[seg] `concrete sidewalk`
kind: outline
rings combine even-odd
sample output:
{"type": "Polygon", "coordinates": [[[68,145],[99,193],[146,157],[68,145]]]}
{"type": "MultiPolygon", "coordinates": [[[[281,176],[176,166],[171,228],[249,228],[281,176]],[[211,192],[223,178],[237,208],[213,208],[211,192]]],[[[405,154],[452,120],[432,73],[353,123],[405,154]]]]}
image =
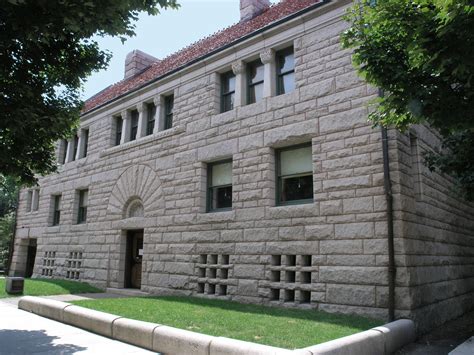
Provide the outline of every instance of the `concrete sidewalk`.
{"type": "Polygon", "coordinates": [[[0,354],[4,355],[25,354],[112,354],[157,354],[152,352],[98,335],[67,325],[20,310],[16,308],[16,304],[19,298],[13,299],[4,299],[0,300],[0,354]]]}

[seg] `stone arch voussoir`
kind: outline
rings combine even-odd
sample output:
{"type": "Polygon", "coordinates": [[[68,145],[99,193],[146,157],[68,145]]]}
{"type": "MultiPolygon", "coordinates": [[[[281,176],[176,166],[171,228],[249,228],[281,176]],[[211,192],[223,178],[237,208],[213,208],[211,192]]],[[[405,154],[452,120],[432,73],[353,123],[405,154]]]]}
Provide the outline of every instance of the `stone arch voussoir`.
{"type": "Polygon", "coordinates": [[[139,200],[143,205],[144,213],[144,217],[151,217],[163,214],[164,210],[164,205],[161,182],[155,171],[147,165],[134,165],[126,169],[120,176],[113,188],[108,201],[107,214],[111,219],[123,219],[126,215],[126,210],[130,204],[130,201],[139,200]]]}

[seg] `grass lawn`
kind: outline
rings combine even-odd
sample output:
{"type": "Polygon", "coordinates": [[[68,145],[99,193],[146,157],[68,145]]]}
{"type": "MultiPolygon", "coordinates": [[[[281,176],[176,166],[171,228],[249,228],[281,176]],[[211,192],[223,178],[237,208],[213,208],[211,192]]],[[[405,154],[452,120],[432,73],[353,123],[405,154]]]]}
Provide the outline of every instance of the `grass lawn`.
{"type": "MultiPolygon", "coordinates": [[[[38,279],[25,279],[24,295],[35,296],[40,296],[64,294],[93,293],[104,292],[86,283],[66,280],[38,279]]],[[[10,295],[5,292],[5,279],[0,277],[0,298],[14,297],[19,295],[10,295]]]]}
{"type": "Polygon", "coordinates": [[[155,298],[127,298],[75,301],[74,304],[134,319],[157,323],[215,336],[221,336],[290,349],[306,347],[365,330],[383,324],[381,321],[355,316],[339,315],[312,310],[283,309],[279,308],[242,304],[227,301],[196,298],[174,297],[159,297],[155,298]]]}

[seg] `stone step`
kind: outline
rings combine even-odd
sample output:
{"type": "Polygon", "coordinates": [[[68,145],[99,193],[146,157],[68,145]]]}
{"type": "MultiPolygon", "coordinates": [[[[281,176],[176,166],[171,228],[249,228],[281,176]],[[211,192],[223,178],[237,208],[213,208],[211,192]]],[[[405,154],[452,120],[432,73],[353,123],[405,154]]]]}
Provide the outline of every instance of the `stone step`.
{"type": "Polygon", "coordinates": [[[141,297],[150,296],[150,294],[137,289],[125,288],[107,288],[106,291],[108,293],[116,294],[133,297],[141,297]]]}

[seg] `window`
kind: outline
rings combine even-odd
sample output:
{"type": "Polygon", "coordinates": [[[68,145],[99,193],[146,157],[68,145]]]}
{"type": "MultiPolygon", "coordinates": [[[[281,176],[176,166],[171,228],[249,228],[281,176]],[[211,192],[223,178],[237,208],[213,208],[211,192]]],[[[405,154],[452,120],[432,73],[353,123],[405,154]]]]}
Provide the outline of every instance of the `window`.
{"type": "Polygon", "coordinates": [[[78,213],[77,222],[78,224],[85,223],[87,219],[87,215],[88,197],[88,190],[79,190],[78,207],[78,213]]]}
{"type": "Polygon", "coordinates": [[[312,162],[312,148],[310,144],[306,144],[279,150],[276,152],[277,172],[277,204],[282,205],[286,204],[312,202],[313,200],[313,185],[312,162]]]}
{"type": "Polygon", "coordinates": [[[231,110],[234,108],[235,92],[235,76],[232,71],[222,74],[221,79],[221,112],[226,112],[231,110]]]}
{"type": "Polygon", "coordinates": [[[33,189],[32,202],[32,211],[38,211],[39,207],[39,195],[40,191],[39,189],[35,189],[34,191],[33,189]]]}
{"type": "Polygon", "coordinates": [[[276,57],[277,73],[277,95],[288,93],[294,90],[295,86],[294,67],[294,53],[293,48],[289,48],[276,53],[276,57]]]}
{"type": "Polygon", "coordinates": [[[26,210],[26,212],[30,212],[32,208],[33,191],[31,190],[30,189],[27,193],[26,210]]]}
{"type": "Polygon", "coordinates": [[[83,145],[83,150],[82,157],[86,157],[88,152],[88,145],[89,135],[89,131],[88,129],[84,129],[82,133],[83,145]]]}
{"type": "Polygon", "coordinates": [[[174,99],[174,95],[170,95],[165,97],[164,102],[164,111],[165,117],[164,126],[164,130],[172,128],[173,122],[174,99]]]}
{"type": "Polygon", "coordinates": [[[146,135],[150,135],[153,134],[155,123],[156,107],[153,103],[149,103],[147,106],[147,120],[146,131],[146,135]]]}
{"type": "Polygon", "coordinates": [[[53,226],[58,225],[59,225],[60,221],[61,203],[61,195],[54,195],[53,198],[53,219],[52,224],[53,226]]]}
{"type": "Polygon", "coordinates": [[[73,141],[73,155],[71,159],[73,162],[76,158],[78,149],[79,142],[79,139],[77,135],[75,135],[73,141]]]}
{"type": "Polygon", "coordinates": [[[248,67],[247,74],[248,75],[247,82],[248,88],[247,93],[248,91],[248,96],[247,100],[248,104],[255,103],[261,100],[263,96],[264,76],[264,66],[260,60],[247,64],[247,69],[248,67]]]}
{"type": "Polygon", "coordinates": [[[123,119],[120,117],[116,117],[115,120],[116,126],[115,145],[120,145],[122,133],[123,119]]]}
{"type": "Polygon", "coordinates": [[[64,139],[61,142],[61,146],[62,150],[61,152],[62,154],[60,159],[60,163],[63,164],[67,163],[66,162],[68,146],[68,141],[64,139]]]}
{"type": "Polygon", "coordinates": [[[231,209],[232,205],[232,161],[226,161],[208,164],[208,179],[207,208],[208,212],[213,211],[226,210],[231,209]]]}
{"type": "Polygon", "coordinates": [[[131,110],[131,120],[130,137],[130,141],[132,141],[136,140],[137,136],[138,129],[139,113],[137,110],[133,110],[132,112],[131,110]]]}

